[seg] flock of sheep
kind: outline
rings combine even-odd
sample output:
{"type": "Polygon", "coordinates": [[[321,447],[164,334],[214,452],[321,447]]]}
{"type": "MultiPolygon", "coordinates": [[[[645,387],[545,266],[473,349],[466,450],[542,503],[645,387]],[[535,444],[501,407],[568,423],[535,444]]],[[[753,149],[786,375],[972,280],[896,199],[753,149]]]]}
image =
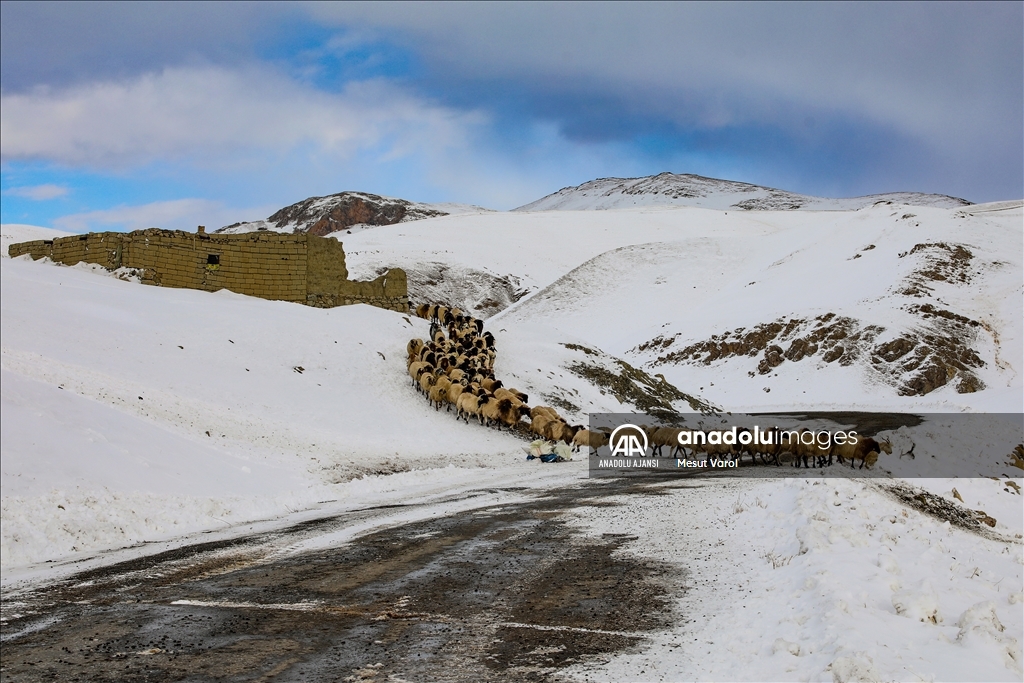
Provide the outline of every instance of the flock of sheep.
{"type": "MultiPolygon", "coordinates": [[[[669,447],[669,457],[703,455],[728,459],[741,459],[745,454],[750,456],[751,464],[755,464],[759,456],[764,464],[781,465],[783,453],[792,455],[794,466],[815,467],[831,466],[835,460],[842,464],[849,460],[851,468],[859,462],[861,468],[875,465],[881,452],[892,453],[892,447],[888,441],[861,436],[854,441],[845,441],[841,444],[830,439],[828,444],[822,447],[816,439],[806,437],[816,435],[812,430],[804,429],[795,430],[796,435],[784,443],[777,430],[772,444],[755,443],[755,439],[748,439],[749,443],[725,443],[723,438],[709,439],[712,430],[702,430],[706,441],[714,441],[718,443],[704,443],[691,445],[689,455],[679,441],[679,434],[688,429],[669,427],[649,427],[642,425],[653,456],[661,457],[665,446],[669,447]]],[[[737,428],[737,435],[751,431],[745,428],[737,428]]]]}
{"type": "MultiPolygon", "coordinates": [[[[438,411],[443,405],[449,413],[454,406],[456,417],[468,423],[473,417],[483,426],[513,429],[520,428],[528,421],[528,429],[542,439],[571,445],[575,452],[586,446],[594,452],[608,444],[610,429],[590,431],[581,425],[570,425],[553,408],[546,406],[529,407],[527,395],[513,388],[507,388],[493,374],[496,351],[493,334],[484,331],[483,321],[454,308],[439,304],[421,304],[414,310],[417,316],[430,321],[429,342],[416,338],[408,342],[408,372],[415,386],[438,411]]],[[[663,446],[669,446],[670,452],[685,456],[703,453],[710,457],[737,458],[749,453],[753,463],[759,455],[764,463],[780,464],[780,456],[787,452],[795,456],[794,465],[807,467],[831,465],[834,460],[873,465],[882,449],[889,453],[888,443],[863,437],[855,444],[831,444],[827,450],[801,443],[764,445],[716,444],[693,445],[689,454],[678,442],[679,428],[643,426],[653,456],[661,456],[663,446]]]]}
{"type": "Polygon", "coordinates": [[[475,418],[481,425],[513,429],[529,421],[529,430],[546,440],[573,445],[577,452],[582,445],[597,448],[607,443],[607,434],[590,432],[579,425],[571,426],[553,408],[546,406],[529,407],[527,395],[513,388],[507,388],[494,376],[493,369],[496,353],[494,336],[483,329],[483,321],[457,309],[438,304],[421,304],[415,310],[416,315],[431,322],[429,340],[413,339],[408,343],[408,372],[415,386],[438,411],[443,404],[449,413],[454,406],[456,418],[466,421],[475,418]]]}

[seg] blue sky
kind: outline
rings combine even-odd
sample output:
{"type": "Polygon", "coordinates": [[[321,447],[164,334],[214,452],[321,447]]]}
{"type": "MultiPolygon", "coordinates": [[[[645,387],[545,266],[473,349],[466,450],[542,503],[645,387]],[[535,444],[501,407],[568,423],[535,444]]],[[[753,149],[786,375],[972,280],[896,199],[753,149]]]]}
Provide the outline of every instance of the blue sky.
{"type": "Polygon", "coordinates": [[[733,179],[829,197],[904,190],[949,194],[977,202],[1024,197],[1024,5],[1017,3],[704,4],[464,3],[2,3],[0,20],[0,186],[1,221],[44,225],[75,231],[156,226],[187,229],[255,219],[308,196],[357,189],[420,201],[454,201],[507,210],[596,177],[649,175],[667,171],[733,179]]]}

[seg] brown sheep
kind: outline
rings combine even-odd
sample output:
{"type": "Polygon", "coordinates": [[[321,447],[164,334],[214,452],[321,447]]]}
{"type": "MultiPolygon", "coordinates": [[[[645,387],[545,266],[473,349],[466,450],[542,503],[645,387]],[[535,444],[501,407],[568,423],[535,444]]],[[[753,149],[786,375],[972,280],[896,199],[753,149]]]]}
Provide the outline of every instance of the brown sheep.
{"type": "Polygon", "coordinates": [[[409,364],[408,372],[413,381],[414,386],[418,385],[421,375],[425,372],[433,372],[433,366],[424,361],[417,361],[409,364]]]}
{"type": "Polygon", "coordinates": [[[581,446],[586,446],[591,449],[592,453],[596,454],[599,448],[608,444],[609,435],[603,432],[580,429],[574,436],[572,442],[574,451],[579,453],[581,446]]]}
{"type": "Polygon", "coordinates": [[[580,425],[570,426],[563,421],[551,424],[548,439],[554,441],[561,441],[568,445],[572,443],[576,434],[584,428],[580,425]]]}
{"type": "Polygon", "coordinates": [[[668,446],[670,455],[676,449],[680,448],[678,441],[678,435],[681,429],[668,427],[660,427],[658,428],[651,428],[644,431],[648,434],[649,444],[652,449],[652,455],[662,456],[662,446],[668,446]]]}
{"type": "Polygon", "coordinates": [[[500,430],[503,423],[510,428],[519,422],[520,418],[520,414],[519,407],[515,406],[509,398],[498,399],[492,396],[486,396],[481,398],[480,409],[482,418],[495,426],[500,430]]]}
{"type": "Polygon", "coordinates": [[[410,363],[417,358],[424,345],[424,341],[418,338],[410,340],[407,346],[408,359],[410,363]]]}
{"type": "Polygon", "coordinates": [[[552,417],[545,413],[539,413],[532,417],[530,429],[536,434],[544,438],[551,438],[547,435],[550,433],[550,425],[560,422],[564,424],[560,417],[552,417]]]}
{"type": "Polygon", "coordinates": [[[420,375],[419,382],[419,387],[421,392],[429,396],[430,388],[435,384],[437,377],[430,372],[424,372],[420,375]]]}
{"type": "Polygon", "coordinates": [[[866,465],[873,467],[882,451],[891,453],[891,447],[889,443],[884,441],[880,443],[873,438],[869,437],[858,436],[856,443],[847,442],[841,445],[833,443],[832,448],[832,454],[838,457],[841,464],[848,458],[852,469],[857,459],[861,461],[860,470],[866,465]]]}
{"type": "Polygon", "coordinates": [[[457,397],[456,406],[457,419],[462,419],[468,422],[468,415],[475,414],[478,404],[478,397],[468,391],[464,391],[457,397]]]}
{"type": "Polygon", "coordinates": [[[456,405],[459,397],[466,389],[466,385],[464,381],[452,381],[448,390],[447,401],[449,405],[446,411],[450,411],[450,405],[456,405]]]}
{"type": "Polygon", "coordinates": [[[513,403],[513,404],[521,407],[526,405],[525,404],[526,395],[513,389],[509,389],[502,387],[500,387],[492,392],[499,399],[509,398],[513,403]]]}
{"type": "Polygon", "coordinates": [[[561,419],[557,412],[552,408],[548,406],[535,406],[530,411],[531,418],[535,418],[539,415],[544,415],[554,419],[561,419]]]}
{"type": "Polygon", "coordinates": [[[429,389],[428,400],[435,406],[435,411],[439,409],[442,403],[446,401],[448,396],[448,391],[451,386],[451,382],[446,376],[440,376],[429,389]]]}

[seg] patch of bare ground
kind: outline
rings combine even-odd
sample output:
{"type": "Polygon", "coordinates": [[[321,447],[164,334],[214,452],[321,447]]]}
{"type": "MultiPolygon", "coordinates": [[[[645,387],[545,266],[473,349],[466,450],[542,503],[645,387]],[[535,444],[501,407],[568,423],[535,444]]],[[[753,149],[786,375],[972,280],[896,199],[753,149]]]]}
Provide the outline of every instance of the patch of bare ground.
{"type": "Polygon", "coordinates": [[[880,489],[909,507],[942,521],[987,538],[1003,542],[1022,543],[1020,538],[1010,538],[994,530],[997,521],[982,510],[973,510],[937,495],[904,482],[892,482],[878,485],[880,489]]]}
{"type": "MultiPolygon", "coordinates": [[[[988,329],[984,323],[933,303],[913,303],[900,306],[919,322],[886,341],[879,341],[887,328],[830,312],[813,318],[783,318],[714,335],[707,339],[674,349],[682,335],[658,336],[631,349],[632,354],[659,353],[658,357],[645,365],[650,368],[668,364],[708,365],[728,358],[761,356],[756,372],[762,375],[770,373],[787,361],[795,362],[814,357],[825,363],[837,363],[846,366],[861,362],[901,395],[924,395],[953,382],[958,393],[972,393],[985,388],[976,371],[987,364],[973,347],[979,335],[988,329]]],[[[966,245],[938,242],[918,244],[900,257],[915,257],[920,263],[896,290],[897,295],[917,298],[930,297],[935,283],[942,282],[957,286],[968,286],[980,272],[976,257],[966,245]]],[[[1000,267],[1002,263],[992,262],[983,267],[1000,267]]]]}
{"type": "Polygon", "coordinates": [[[566,366],[569,371],[590,382],[604,392],[610,393],[621,403],[635,406],[638,412],[649,414],[674,425],[680,416],[675,404],[682,401],[693,411],[706,414],[718,412],[717,408],[707,402],[682,391],[670,383],[661,375],[652,375],[625,362],[597,350],[573,343],[564,343],[565,348],[582,353],[584,357],[566,366]]]}
{"type": "MultiPolygon", "coordinates": [[[[985,387],[975,371],[986,364],[971,346],[975,340],[979,323],[963,316],[925,304],[912,306],[905,309],[921,318],[923,325],[884,342],[876,341],[885,331],[884,327],[829,313],[810,319],[792,318],[759,324],[750,329],[739,328],[661,355],[646,365],[652,367],[669,364],[693,364],[710,365],[717,361],[743,356],[762,357],[757,366],[757,374],[768,374],[787,361],[796,362],[815,356],[824,363],[837,362],[844,367],[859,362],[867,364],[883,381],[895,387],[900,395],[924,395],[955,380],[958,393],[972,393],[985,387]]],[[[665,350],[674,344],[677,337],[657,337],[632,349],[631,353],[665,350]]]]}
{"type": "MultiPolygon", "coordinates": [[[[523,286],[519,278],[511,274],[502,276],[481,270],[438,262],[428,262],[405,266],[410,301],[440,303],[460,309],[480,318],[485,319],[503,310],[528,294],[530,290],[523,286]]],[[[388,269],[381,267],[376,269],[378,276],[388,269]]]]}

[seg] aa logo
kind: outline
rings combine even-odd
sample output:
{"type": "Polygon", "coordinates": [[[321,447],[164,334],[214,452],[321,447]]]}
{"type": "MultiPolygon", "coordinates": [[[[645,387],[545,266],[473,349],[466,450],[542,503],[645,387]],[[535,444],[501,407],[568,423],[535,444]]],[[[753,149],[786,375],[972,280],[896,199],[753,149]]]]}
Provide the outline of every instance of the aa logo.
{"type": "Polygon", "coordinates": [[[636,457],[645,457],[648,446],[648,439],[646,433],[640,428],[628,423],[620,426],[613,430],[610,436],[609,442],[611,450],[611,456],[636,457]]]}

